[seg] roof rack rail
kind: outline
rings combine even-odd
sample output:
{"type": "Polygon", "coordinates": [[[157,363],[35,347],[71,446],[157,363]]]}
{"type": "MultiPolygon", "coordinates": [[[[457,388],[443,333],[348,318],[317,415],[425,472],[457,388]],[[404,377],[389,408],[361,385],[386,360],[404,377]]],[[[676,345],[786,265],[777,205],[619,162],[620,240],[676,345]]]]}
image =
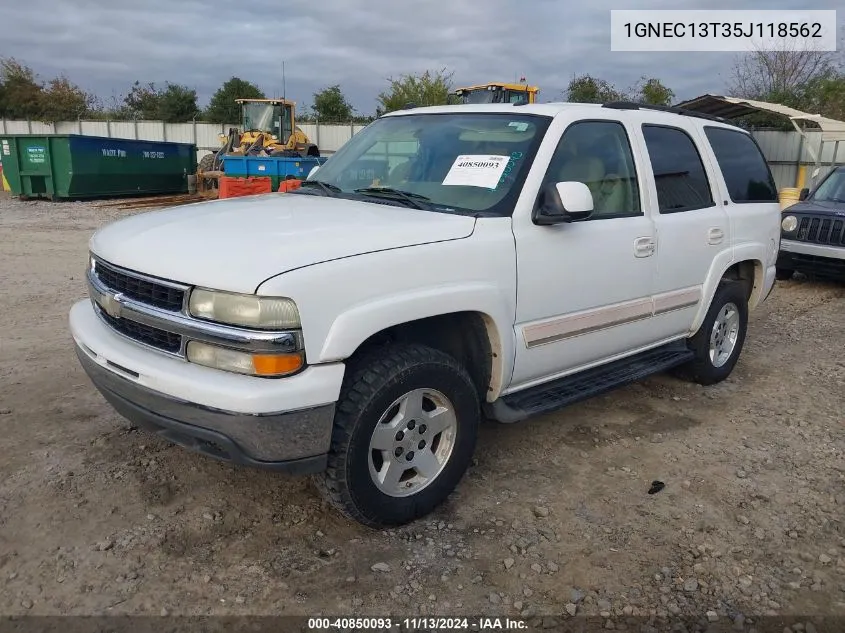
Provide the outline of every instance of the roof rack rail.
{"type": "Polygon", "coordinates": [[[667,112],[682,115],[716,121],[726,123],[730,122],[724,118],[715,116],[692,110],[671,106],[667,106],[646,104],[624,101],[602,103],[602,107],[614,109],[627,110],[651,110],[667,112]]]}

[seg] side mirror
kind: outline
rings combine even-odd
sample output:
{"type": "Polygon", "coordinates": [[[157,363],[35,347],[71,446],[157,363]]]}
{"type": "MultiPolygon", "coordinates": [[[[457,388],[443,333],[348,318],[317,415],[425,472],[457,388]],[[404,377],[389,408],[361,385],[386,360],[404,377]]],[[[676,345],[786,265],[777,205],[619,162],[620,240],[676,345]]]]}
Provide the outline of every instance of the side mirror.
{"type": "Polygon", "coordinates": [[[545,186],[541,192],[532,214],[532,222],[537,225],[551,225],[574,222],[588,219],[593,211],[594,203],[591,191],[583,182],[567,182],[551,183],[545,186]]]}
{"type": "Polygon", "coordinates": [[[799,194],[799,200],[802,201],[806,199],[809,195],[810,192],[809,188],[802,188],[799,194]]]}

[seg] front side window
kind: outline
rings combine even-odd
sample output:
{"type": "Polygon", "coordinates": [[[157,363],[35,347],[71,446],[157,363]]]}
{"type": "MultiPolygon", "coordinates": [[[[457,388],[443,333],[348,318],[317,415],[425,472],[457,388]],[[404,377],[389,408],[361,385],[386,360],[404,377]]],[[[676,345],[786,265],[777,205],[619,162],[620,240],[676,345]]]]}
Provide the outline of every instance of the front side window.
{"type": "Polygon", "coordinates": [[[255,130],[262,131],[270,131],[274,126],[278,128],[279,111],[278,107],[274,108],[273,104],[265,103],[248,103],[244,105],[244,115],[243,126],[245,131],[255,130]]]}
{"type": "Polygon", "coordinates": [[[718,127],[706,126],[705,133],[715,155],[717,162],[726,182],[731,200],[738,203],[751,202],[778,202],[778,194],[771,172],[759,148],[752,138],[746,133],[718,127]]]}
{"type": "Polygon", "coordinates": [[[385,117],[377,120],[358,133],[325,163],[311,180],[326,185],[342,197],[369,197],[376,193],[386,200],[388,189],[406,194],[437,211],[510,215],[538,147],[551,121],[551,117],[521,114],[448,113],[444,114],[411,114],[385,117]]]}
{"type": "Polygon", "coordinates": [[[701,157],[691,137],[684,131],[678,128],[646,124],[642,129],[654,175],[660,213],[669,213],[695,210],[715,206],[710,186],[701,157]]]}
{"type": "Polygon", "coordinates": [[[641,214],[640,197],[636,171],[632,151],[626,131],[621,123],[612,121],[582,121],[571,124],[564,132],[556,149],[545,176],[544,184],[573,181],[585,183],[593,195],[594,210],[591,219],[631,216],[641,214]]]}

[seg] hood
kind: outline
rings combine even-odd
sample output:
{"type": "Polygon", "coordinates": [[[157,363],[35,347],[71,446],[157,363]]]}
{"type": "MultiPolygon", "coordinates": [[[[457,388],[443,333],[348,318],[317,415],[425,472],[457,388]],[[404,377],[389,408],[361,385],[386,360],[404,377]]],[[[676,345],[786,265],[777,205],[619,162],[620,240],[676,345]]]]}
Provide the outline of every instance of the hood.
{"type": "Polygon", "coordinates": [[[782,212],[784,215],[791,214],[803,214],[826,215],[837,216],[845,218],[845,203],[826,201],[816,201],[807,200],[796,203],[790,206],[782,212]]]}
{"type": "Polygon", "coordinates": [[[318,196],[282,193],[224,199],[135,215],[107,225],[95,233],[90,242],[91,252],[118,266],[170,280],[222,290],[251,293],[266,279],[291,270],[335,259],[384,250],[464,238],[472,234],[475,218],[360,201],[318,196]]]}

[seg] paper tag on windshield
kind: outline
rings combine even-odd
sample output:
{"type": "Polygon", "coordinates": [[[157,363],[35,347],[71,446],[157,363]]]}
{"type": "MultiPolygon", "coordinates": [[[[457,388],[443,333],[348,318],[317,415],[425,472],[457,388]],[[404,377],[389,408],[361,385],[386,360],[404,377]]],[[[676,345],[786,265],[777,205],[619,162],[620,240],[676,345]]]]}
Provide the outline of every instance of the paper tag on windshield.
{"type": "Polygon", "coordinates": [[[470,186],[482,188],[493,189],[497,187],[501,177],[510,159],[510,156],[468,155],[461,155],[456,159],[442,184],[448,186],[470,186]]]}

